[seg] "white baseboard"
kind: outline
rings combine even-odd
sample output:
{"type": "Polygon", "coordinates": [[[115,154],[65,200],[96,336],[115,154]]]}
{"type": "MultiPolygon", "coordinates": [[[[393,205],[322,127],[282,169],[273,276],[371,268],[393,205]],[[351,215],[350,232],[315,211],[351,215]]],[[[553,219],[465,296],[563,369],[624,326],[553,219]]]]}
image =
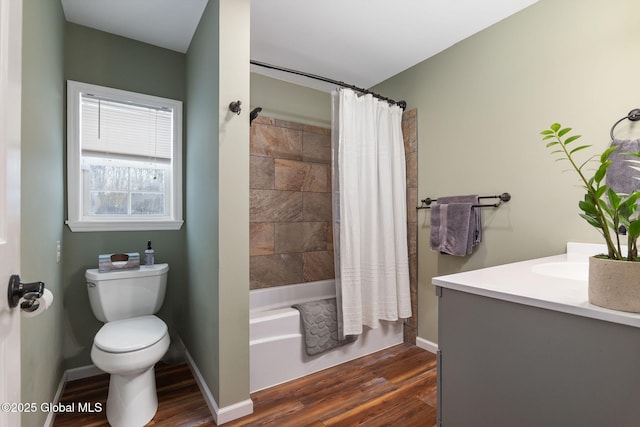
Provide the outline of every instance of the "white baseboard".
{"type": "MultiPolygon", "coordinates": [[[[58,404],[59,402],[67,382],[90,377],[105,373],[92,364],[86,366],[64,370],[61,376],[57,390],[53,398],[51,403],[58,404]]],[[[53,427],[55,419],[55,411],[50,411],[47,416],[43,425],[43,427],[53,427]]]]}
{"type": "Polygon", "coordinates": [[[253,401],[249,399],[221,408],[219,408],[217,403],[195,363],[191,356],[180,340],[180,343],[184,349],[184,355],[188,365],[198,385],[216,424],[220,425],[253,413],[253,401]]]}
{"type": "Polygon", "coordinates": [[[104,372],[92,364],[76,368],[69,369],[65,371],[65,382],[77,380],[86,378],[98,375],[104,374],[104,372]]]}
{"type": "MultiPolygon", "coordinates": [[[[61,397],[66,383],[68,380],[68,371],[64,371],[62,375],[56,392],[53,398],[52,403],[56,404],[59,403],[61,397]]],[[[55,418],[55,411],[49,411],[44,423],[42,427],[53,427],[55,418]]]]}
{"type": "Polygon", "coordinates": [[[246,400],[219,409],[215,421],[217,425],[221,425],[225,423],[229,422],[253,413],[253,403],[251,399],[246,399],[246,400]]]}
{"type": "Polygon", "coordinates": [[[421,348],[432,353],[436,354],[438,350],[438,344],[419,337],[417,337],[416,340],[416,345],[421,348]]]}
{"type": "Polygon", "coordinates": [[[219,408],[206,383],[189,352],[185,348],[185,357],[190,368],[217,425],[219,425],[253,413],[253,403],[251,399],[248,399],[223,408],[219,408]]]}

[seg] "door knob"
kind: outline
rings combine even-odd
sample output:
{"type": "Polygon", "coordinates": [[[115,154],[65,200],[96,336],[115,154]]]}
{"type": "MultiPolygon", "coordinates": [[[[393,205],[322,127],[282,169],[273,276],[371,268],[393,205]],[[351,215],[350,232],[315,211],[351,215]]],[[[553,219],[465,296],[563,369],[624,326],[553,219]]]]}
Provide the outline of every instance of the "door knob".
{"type": "MultiPolygon", "coordinates": [[[[45,286],[44,282],[23,283],[20,279],[19,275],[15,274],[10,277],[7,294],[9,305],[12,309],[17,306],[21,298],[26,297],[27,300],[21,306],[22,309],[27,309],[27,310],[37,303],[37,298],[39,298],[43,295],[45,286]]],[[[37,308],[37,306],[33,309],[37,308]]]]}

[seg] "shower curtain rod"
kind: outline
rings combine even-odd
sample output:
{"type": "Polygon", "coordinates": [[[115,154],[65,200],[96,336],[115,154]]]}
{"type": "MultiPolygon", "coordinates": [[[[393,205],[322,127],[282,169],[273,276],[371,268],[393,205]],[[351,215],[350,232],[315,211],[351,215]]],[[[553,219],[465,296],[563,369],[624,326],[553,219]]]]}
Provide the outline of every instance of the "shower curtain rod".
{"type": "Polygon", "coordinates": [[[354,90],[364,94],[369,94],[376,98],[383,100],[393,105],[397,105],[405,111],[407,105],[405,101],[396,101],[366,89],[325,77],[320,76],[304,72],[273,65],[253,60],[250,60],[250,64],[266,68],[289,73],[298,75],[329,83],[354,90]]]}

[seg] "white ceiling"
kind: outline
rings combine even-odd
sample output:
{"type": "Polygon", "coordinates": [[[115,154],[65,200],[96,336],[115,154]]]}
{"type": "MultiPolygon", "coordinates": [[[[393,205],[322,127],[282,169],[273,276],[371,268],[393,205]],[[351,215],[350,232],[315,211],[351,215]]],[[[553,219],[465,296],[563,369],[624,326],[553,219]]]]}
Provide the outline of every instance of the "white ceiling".
{"type": "MultiPolygon", "coordinates": [[[[536,0],[379,0],[251,0],[251,59],[330,78],[366,88],[370,87],[428,58],[481,30],[536,2],[536,0]]],[[[181,52],[186,51],[208,0],[61,0],[66,19],[72,22],[181,52]]],[[[332,86],[301,77],[252,66],[252,71],[323,90],[331,90],[332,86]]]]}
{"type": "Polygon", "coordinates": [[[180,52],[186,52],[205,8],[208,0],[61,0],[66,20],[75,23],[180,52]]]}

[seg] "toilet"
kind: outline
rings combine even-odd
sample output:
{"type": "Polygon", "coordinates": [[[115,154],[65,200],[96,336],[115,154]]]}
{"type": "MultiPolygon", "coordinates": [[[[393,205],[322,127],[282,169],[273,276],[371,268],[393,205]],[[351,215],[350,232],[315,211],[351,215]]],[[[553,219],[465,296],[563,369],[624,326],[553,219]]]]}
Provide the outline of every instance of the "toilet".
{"type": "Polygon", "coordinates": [[[145,425],[154,417],[158,406],[154,369],[155,364],[162,358],[169,348],[170,341],[167,325],[155,315],[162,305],[165,295],[167,275],[169,268],[168,264],[156,264],[132,270],[101,272],[96,269],[88,269],[85,275],[90,303],[93,313],[98,320],[105,323],[95,335],[90,357],[97,368],[110,374],[109,392],[106,406],[107,418],[111,426],[137,427],[145,425]]]}

